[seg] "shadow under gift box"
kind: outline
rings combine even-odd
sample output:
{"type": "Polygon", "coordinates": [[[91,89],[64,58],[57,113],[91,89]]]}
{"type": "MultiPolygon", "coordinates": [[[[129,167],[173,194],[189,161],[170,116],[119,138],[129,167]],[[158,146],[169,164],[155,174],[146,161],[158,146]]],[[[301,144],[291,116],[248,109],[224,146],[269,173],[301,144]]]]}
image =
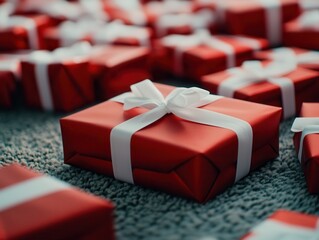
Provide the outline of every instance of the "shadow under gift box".
{"type": "MultiPolygon", "coordinates": [[[[77,239],[81,240],[90,239],[114,239],[113,220],[113,206],[111,202],[88,194],[70,186],[66,188],[19,203],[8,208],[0,209],[0,239],[8,239],[12,240],[21,239],[29,240],[40,239],[59,239],[63,240],[72,239],[77,239]]],[[[16,185],[25,183],[43,176],[16,164],[14,164],[0,169],[0,193],[16,185]]],[[[53,179],[50,181],[59,181],[53,179]]]]}
{"type": "MultiPolygon", "coordinates": [[[[193,199],[199,202],[207,201],[223,191],[229,186],[234,184],[236,172],[238,145],[237,135],[232,131],[218,127],[203,125],[181,119],[169,113],[159,120],[137,132],[131,138],[131,161],[134,180],[135,184],[163,191],[175,195],[193,199]]],[[[137,115],[144,113],[145,109],[137,108],[124,112],[122,104],[110,100],[64,118],[60,120],[63,142],[65,163],[83,168],[113,177],[110,143],[110,131],[117,125],[137,115]]],[[[281,109],[274,107],[226,98],[222,98],[201,108],[239,118],[248,122],[253,130],[253,138],[251,170],[255,169],[269,160],[278,157],[278,131],[281,113],[281,109]]],[[[165,96],[175,88],[167,85],[155,84],[165,96]]]]}
{"type": "MultiPolygon", "coordinates": [[[[303,148],[301,158],[301,165],[304,172],[307,184],[308,190],[311,193],[319,193],[319,146],[319,134],[313,133],[315,134],[309,134],[305,136],[303,143],[303,148]]],[[[302,108],[300,113],[300,117],[312,117],[319,118],[319,103],[303,103],[302,108]]],[[[295,148],[297,153],[301,150],[299,148],[300,146],[301,132],[294,134],[293,140],[295,148]]]]}
{"type": "MultiPolygon", "coordinates": [[[[83,59],[75,61],[70,60],[66,61],[61,61],[57,63],[52,63],[48,64],[47,69],[50,90],[52,98],[53,106],[52,110],[57,111],[67,112],[86,105],[94,101],[94,96],[93,82],[89,73],[89,65],[88,61],[83,59]]],[[[39,90],[40,91],[36,78],[36,64],[28,61],[21,61],[22,85],[27,106],[35,108],[43,109],[43,104],[41,101],[39,90]]]]}
{"type": "MultiPolygon", "coordinates": [[[[319,101],[319,97],[318,93],[319,89],[319,76],[318,72],[298,67],[290,73],[282,76],[292,81],[294,86],[295,96],[296,114],[300,113],[301,106],[303,102],[319,101]]],[[[239,89],[234,92],[234,98],[243,100],[248,101],[270,105],[280,107],[284,106],[283,105],[281,93],[281,90],[279,86],[269,82],[265,78],[265,81],[254,83],[239,89]]],[[[218,89],[222,82],[230,78],[233,75],[226,70],[218,73],[207,75],[202,77],[201,82],[202,86],[209,91],[215,94],[218,92],[218,89]]],[[[262,63],[265,66],[271,62],[266,61],[262,63]]]]}
{"type": "Polygon", "coordinates": [[[130,85],[150,77],[150,73],[149,58],[150,50],[144,47],[122,46],[107,46],[101,48],[90,55],[90,73],[96,85],[96,92],[99,99],[105,100],[130,90],[130,85]]]}
{"type": "MultiPolygon", "coordinates": [[[[5,28],[2,26],[0,26],[0,50],[3,51],[21,50],[26,49],[32,49],[32,45],[28,36],[28,30],[23,26],[16,26],[5,28]]],[[[38,49],[44,49],[45,47],[43,36],[44,31],[49,27],[53,25],[49,17],[44,15],[34,15],[26,16],[22,15],[17,17],[24,17],[32,19],[34,22],[36,27],[36,31],[38,35],[37,39],[38,43],[38,49]]]]}

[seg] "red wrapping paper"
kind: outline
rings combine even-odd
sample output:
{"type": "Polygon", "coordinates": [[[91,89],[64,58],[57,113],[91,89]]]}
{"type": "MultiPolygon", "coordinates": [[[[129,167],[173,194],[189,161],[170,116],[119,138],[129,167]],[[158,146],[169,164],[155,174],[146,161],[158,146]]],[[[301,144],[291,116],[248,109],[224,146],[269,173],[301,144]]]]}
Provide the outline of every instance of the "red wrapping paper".
{"type": "Polygon", "coordinates": [[[288,46],[289,46],[308,49],[315,50],[319,50],[318,41],[319,43],[319,30],[308,28],[304,28],[300,26],[298,18],[289,22],[284,25],[283,39],[283,43],[288,46]]]}
{"type": "MultiPolygon", "coordinates": [[[[87,60],[82,60],[80,61],[66,61],[58,63],[53,63],[48,65],[48,69],[49,81],[54,109],[56,111],[68,112],[92,102],[95,98],[94,93],[93,82],[89,73],[89,64],[87,60]]],[[[26,104],[31,107],[42,109],[42,105],[40,101],[39,89],[38,88],[35,77],[35,64],[26,60],[21,62],[22,85],[23,87],[26,104]]]]}
{"type": "MultiPolygon", "coordinates": [[[[303,102],[319,101],[319,97],[318,93],[319,89],[319,74],[314,71],[298,67],[294,71],[284,76],[291,80],[294,84],[295,89],[295,93],[296,113],[298,114],[301,108],[303,102]]],[[[243,100],[275,106],[282,107],[281,91],[279,86],[273,84],[267,81],[264,81],[247,86],[238,90],[234,94],[234,98],[243,100]]],[[[218,86],[225,80],[229,78],[231,75],[228,71],[223,71],[218,73],[207,75],[202,77],[201,82],[205,89],[206,89],[213,93],[217,93],[218,86]]]]}
{"type": "Polygon", "coordinates": [[[13,103],[13,95],[16,89],[16,80],[13,73],[9,71],[0,71],[0,107],[8,108],[12,107],[13,103]]]}
{"type": "MultiPolygon", "coordinates": [[[[0,31],[0,50],[3,51],[10,51],[15,50],[30,49],[30,45],[28,36],[27,31],[24,27],[12,27],[8,28],[1,28],[0,31]]],[[[51,26],[52,22],[51,22],[49,17],[44,15],[34,15],[36,16],[30,15],[32,16],[27,16],[33,19],[36,23],[37,27],[38,37],[39,48],[44,50],[43,32],[44,34],[45,28],[46,29],[51,26]]]]}
{"type": "MultiPolygon", "coordinates": [[[[63,240],[72,239],[78,239],[82,240],[89,239],[114,239],[113,224],[113,204],[107,200],[101,199],[85,193],[74,188],[59,191],[34,199],[25,202],[0,211],[0,239],[9,239],[13,240],[18,239],[59,239],[63,240]]],[[[0,169],[0,191],[15,184],[41,176],[41,175],[18,165],[14,164],[0,169]]]]}
{"type": "MultiPolygon", "coordinates": [[[[286,224],[292,228],[300,227],[302,228],[315,230],[317,228],[318,222],[318,218],[317,216],[300,213],[291,211],[283,210],[278,210],[267,219],[265,221],[269,220],[273,220],[286,224]]],[[[253,231],[253,230],[241,238],[241,240],[248,240],[254,237],[257,237],[253,231]]],[[[280,235],[281,238],[284,235],[280,235]]],[[[262,236],[260,237],[264,237],[266,236],[262,236]]]]}
{"type": "MultiPolygon", "coordinates": [[[[131,140],[131,157],[134,181],[138,185],[155,189],[202,202],[208,201],[233,184],[235,179],[237,152],[237,137],[235,133],[229,130],[182,120],[169,113],[158,121],[135,133],[131,140]]],[[[107,101],[100,104],[64,118],[60,120],[63,140],[65,163],[97,172],[109,176],[113,176],[110,148],[110,130],[120,123],[146,111],[139,108],[124,112],[122,104],[111,101],[107,101]]],[[[253,127],[253,149],[251,171],[270,160],[278,157],[278,128],[281,112],[279,108],[226,98],[207,105],[203,108],[237,117],[246,121],[253,127]]],[[[164,95],[172,91],[173,87],[165,85],[155,84],[164,95]]]]}
{"type": "MultiPolygon", "coordinates": [[[[251,1],[242,1],[235,0],[227,2],[225,13],[226,23],[228,30],[231,34],[242,34],[249,35],[257,37],[267,38],[267,28],[266,11],[258,1],[259,0],[251,1]]],[[[299,5],[298,0],[280,0],[281,4],[281,14],[282,16],[281,29],[283,28],[283,24],[297,17],[300,13],[300,9],[299,5]]]]}
{"type": "MultiPolygon", "coordinates": [[[[53,50],[60,47],[63,47],[62,44],[58,27],[54,27],[46,30],[44,34],[44,40],[46,49],[51,50],[53,50]]],[[[105,42],[105,45],[111,44],[114,45],[138,46],[141,46],[140,43],[136,37],[135,39],[133,35],[132,37],[124,37],[118,38],[112,42],[110,43],[105,42]]],[[[88,34],[78,41],[87,41],[91,43],[92,44],[96,44],[90,35],[91,34],[88,34]]],[[[148,29],[144,28],[149,32],[149,43],[151,43],[152,32],[151,29],[147,28],[148,29]]],[[[100,45],[104,43],[99,43],[100,45]]]]}
{"type": "Polygon", "coordinates": [[[104,100],[130,90],[130,85],[150,77],[149,66],[149,49],[143,47],[121,46],[111,46],[107,47],[104,47],[92,55],[90,59],[90,72],[96,83],[97,94],[99,98],[104,100]]]}
{"type": "MultiPolygon", "coordinates": [[[[227,57],[224,52],[217,48],[212,48],[204,45],[191,48],[191,49],[184,51],[182,58],[182,73],[176,73],[176,64],[175,49],[174,47],[166,46],[160,40],[155,43],[155,51],[154,55],[155,61],[155,67],[160,68],[161,71],[175,74],[176,75],[181,75],[184,77],[190,78],[194,80],[199,81],[201,77],[207,74],[218,72],[227,69],[227,57]]],[[[235,50],[236,66],[241,65],[243,62],[252,58],[254,50],[250,45],[238,41],[231,36],[223,35],[212,35],[222,41],[231,45],[235,50]]],[[[261,49],[268,47],[268,41],[264,39],[252,38],[260,43],[261,49]]]]}
{"type": "MultiPolygon", "coordinates": [[[[311,193],[319,193],[319,162],[319,134],[309,134],[304,138],[301,165],[304,172],[307,184],[308,190],[311,193]]],[[[319,117],[319,103],[303,103],[302,108],[300,113],[300,117],[319,117]]],[[[299,148],[301,135],[301,131],[300,133],[295,133],[293,139],[295,148],[297,153],[299,152],[299,148]]]]}
{"type": "MultiPolygon", "coordinates": [[[[271,55],[273,52],[273,50],[267,50],[263,51],[260,51],[255,53],[254,56],[256,59],[263,60],[272,60],[271,55]]],[[[317,71],[319,71],[319,60],[317,61],[306,63],[302,63],[298,64],[298,66],[309,69],[317,71]]],[[[300,54],[308,53],[309,52],[308,50],[299,48],[294,48],[288,48],[291,49],[297,56],[300,54]]]]}

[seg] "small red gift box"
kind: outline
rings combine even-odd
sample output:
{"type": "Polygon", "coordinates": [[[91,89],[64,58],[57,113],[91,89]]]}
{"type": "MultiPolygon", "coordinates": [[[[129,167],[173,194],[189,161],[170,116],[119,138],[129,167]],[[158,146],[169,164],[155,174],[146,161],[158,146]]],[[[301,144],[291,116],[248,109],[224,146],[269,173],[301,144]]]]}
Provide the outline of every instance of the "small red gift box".
{"type": "Polygon", "coordinates": [[[113,224],[113,204],[108,201],[85,193],[77,189],[66,183],[52,177],[46,176],[36,173],[16,164],[13,164],[0,169],[0,220],[1,224],[0,231],[0,239],[74,239],[114,239],[113,224]]]}
{"type": "Polygon", "coordinates": [[[172,73],[176,75],[182,76],[198,80],[204,75],[240,65],[245,60],[251,59],[254,51],[268,47],[268,41],[263,39],[259,39],[240,36],[216,35],[211,35],[205,30],[200,30],[192,35],[173,35],[165,37],[158,41],[155,45],[156,50],[155,54],[157,59],[157,65],[164,71],[172,73]]]}
{"type": "Polygon", "coordinates": [[[166,85],[156,84],[156,89],[149,79],[131,86],[132,92],[123,94],[93,107],[61,119],[61,126],[63,142],[65,163],[87,169],[110,176],[120,180],[156,189],[202,202],[209,200],[264,163],[278,156],[278,128],[281,112],[279,108],[211,95],[207,91],[197,88],[174,88],[166,85]],[[146,111],[143,106],[152,110],[146,111]],[[123,111],[123,101],[125,102],[123,111]]]}
{"type": "Polygon", "coordinates": [[[87,43],[80,43],[68,48],[59,48],[52,52],[44,51],[36,51],[29,55],[28,59],[23,60],[21,64],[22,84],[24,92],[26,103],[28,106],[42,109],[50,111],[71,111],[86,104],[91,103],[94,99],[93,81],[89,73],[89,67],[88,56],[92,49],[87,43]]]}
{"type": "Polygon", "coordinates": [[[97,94],[100,99],[104,100],[129,90],[130,85],[150,77],[149,64],[149,49],[144,47],[122,46],[105,46],[107,47],[96,48],[95,52],[90,55],[90,72],[96,83],[97,89],[96,87],[97,94]]]}
{"type": "Polygon", "coordinates": [[[266,240],[293,239],[318,239],[319,236],[318,231],[318,226],[319,220],[318,216],[305,214],[301,213],[284,210],[278,210],[267,219],[259,224],[255,227],[247,234],[240,240],[261,240],[268,239],[266,240]]]}
{"type": "Polygon", "coordinates": [[[285,24],[284,29],[284,35],[283,41],[285,45],[290,46],[302,48],[315,50],[319,50],[318,41],[319,43],[319,10],[314,11],[304,12],[300,17],[285,24]]]}
{"type": "Polygon", "coordinates": [[[221,72],[204,76],[201,78],[201,84],[207,89],[212,92],[220,95],[254,102],[283,107],[283,118],[285,119],[299,113],[303,101],[319,101],[319,97],[318,93],[319,89],[319,73],[314,71],[298,67],[292,62],[272,62],[246,61],[241,67],[231,69],[221,72]]]}
{"type": "Polygon", "coordinates": [[[44,30],[51,25],[50,18],[44,15],[28,16],[19,16],[15,15],[7,18],[5,24],[0,23],[0,51],[8,51],[26,49],[44,49],[43,34],[44,30]]]}
{"type": "Polygon", "coordinates": [[[280,47],[282,48],[277,48],[269,50],[261,51],[254,53],[254,57],[261,60],[272,60],[291,61],[295,62],[298,66],[305,68],[314,70],[319,71],[319,52],[306,50],[304,49],[296,48],[280,47]]]}
{"type": "Polygon", "coordinates": [[[152,32],[150,28],[125,25],[119,21],[114,21],[110,23],[106,23],[99,21],[85,20],[81,20],[83,21],[75,22],[67,21],[58,26],[53,28],[47,29],[44,36],[47,49],[53,50],[58,47],[65,46],[69,46],[79,41],[88,41],[93,44],[102,45],[108,44],[125,45],[136,46],[140,46],[151,47],[151,42],[152,32]]]}
{"type": "Polygon", "coordinates": [[[264,0],[242,1],[235,0],[227,2],[225,13],[226,24],[230,33],[235,34],[240,34],[251,35],[251,36],[267,38],[273,47],[282,43],[283,24],[288,21],[292,20],[300,14],[299,4],[298,0],[264,0]]]}
{"type": "Polygon", "coordinates": [[[319,150],[318,146],[319,142],[319,103],[303,103],[299,119],[297,117],[292,127],[292,131],[295,132],[294,139],[293,137],[295,148],[298,154],[298,158],[301,163],[306,179],[308,189],[310,193],[319,193],[319,183],[318,185],[319,177],[319,150]]]}

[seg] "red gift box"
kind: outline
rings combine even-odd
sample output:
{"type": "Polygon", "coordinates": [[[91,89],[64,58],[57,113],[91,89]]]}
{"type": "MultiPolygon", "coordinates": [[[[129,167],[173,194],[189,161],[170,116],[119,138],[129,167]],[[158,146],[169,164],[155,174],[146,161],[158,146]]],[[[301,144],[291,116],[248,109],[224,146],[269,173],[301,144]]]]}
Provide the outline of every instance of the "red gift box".
{"type": "Polygon", "coordinates": [[[69,48],[60,48],[51,53],[47,51],[36,51],[27,58],[21,62],[22,85],[23,87],[26,103],[28,106],[51,111],[54,110],[67,112],[83,106],[86,104],[91,103],[94,99],[93,81],[89,73],[89,67],[88,56],[91,49],[85,49],[87,45],[84,42],[69,48]],[[82,47],[84,48],[82,53],[82,47]]]}
{"type": "Polygon", "coordinates": [[[85,193],[75,188],[70,185],[52,177],[42,175],[29,170],[17,164],[14,164],[0,169],[0,194],[1,198],[0,205],[0,239],[84,239],[114,239],[113,224],[113,204],[108,201],[85,193]]]}
{"type": "Polygon", "coordinates": [[[59,26],[53,28],[47,29],[44,36],[47,49],[53,50],[54,49],[63,46],[69,46],[79,41],[88,41],[93,44],[101,45],[112,44],[119,45],[140,46],[151,47],[151,42],[152,32],[149,28],[125,25],[118,21],[116,21],[109,23],[100,23],[102,22],[84,20],[84,21],[76,23],[72,22],[65,22],[59,26]]]}
{"type": "Polygon", "coordinates": [[[102,48],[97,47],[95,52],[90,55],[90,72],[96,83],[96,88],[97,94],[100,99],[104,100],[129,90],[130,85],[150,77],[149,64],[149,52],[150,54],[149,48],[128,46],[107,46],[102,48]]]}
{"type": "Polygon", "coordinates": [[[155,33],[157,37],[162,37],[166,35],[175,34],[190,34],[194,33],[197,29],[208,29],[212,32],[217,32],[217,25],[216,18],[212,12],[208,10],[202,10],[195,13],[175,14],[168,14],[158,17],[154,24],[155,33]]]}
{"type": "Polygon", "coordinates": [[[208,90],[214,93],[229,97],[281,107],[283,107],[283,118],[291,117],[299,113],[303,101],[319,101],[319,97],[318,93],[319,89],[319,84],[318,80],[319,76],[318,72],[298,67],[294,63],[280,62],[270,62],[248,61],[243,64],[242,67],[228,70],[221,72],[204,76],[201,78],[201,84],[208,90]]]}
{"type": "Polygon", "coordinates": [[[285,45],[290,46],[302,48],[315,50],[319,50],[318,41],[319,43],[319,14],[318,10],[316,11],[304,12],[301,16],[285,24],[284,29],[283,41],[285,45]]]}
{"type": "Polygon", "coordinates": [[[267,38],[272,46],[278,45],[282,43],[283,24],[297,17],[300,13],[299,4],[299,0],[265,0],[243,1],[234,0],[227,2],[227,4],[225,12],[226,24],[230,33],[235,34],[243,34],[258,37],[267,38]]]}
{"type": "Polygon", "coordinates": [[[12,16],[8,18],[6,25],[1,25],[0,34],[0,51],[8,51],[26,49],[44,49],[43,34],[44,30],[52,24],[48,16],[42,15],[36,15],[34,16],[12,16]]]}
{"type": "Polygon", "coordinates": [[[319,153],[318,149],[319,139],[319,103],[303,103],[302,108],[300,114],[300,118],[297,118],[291,129],[295,132],[294,138],[293,138],[296,151],[298,153],[298,157],[305,175],[308,189],[310,193],[319,193],[319,187],[318,183],[319,177],[319,153]]]}
{"type": "Polygon", "coordinates": [[[287,239],[318,239],[318,216],[305,214],[301,213],[284,210],[278,210],[267,219],[255,227],[247,234],[240,240],[252,240],[265,239],[270,240],[287,239]]]}
{"type": "MultiPolygon", "coordinates": [[[[146,99],[146,107],[156,106],[160,107],[147,112],[142,108],[136,108],[123,112],[123,105],[112,99],[85,110],[61,119],[61,126],[63,142],[65,163],[87,169],[146,187],[152,188],[192,199],[201,202],[207,201],[226,189],[250,171],[278,156],[278,128],[281,112],[279,108],[210,95],[204,96],[215,98],[215,101],[195,110],[191,108],[197,113],[188,113],[190,118],[199,116],[204,113],[209,115],[209,121],[215,121],[215,119],[236,118],[235,122],[232,126],[236,127],[241,126],[244,131],[242,136],[247,136],[247,144],[242,143],[243,139],[228,127],[224,125],[225,121],[217,121],[215,126],[185,120],[186,116],[181,119],[176,111],[182,114],[186,113],[178,107],[179,103],[185,103],[195,97],[208,92],[199,88],[183,89],[175,89],[171,86],[156,84],[161,93],[172,96],[177,92],[182,91],[180,100],[167,100],[167,107],[177,115],[169,114],[164,116],[158,121],[134,133],[132,131],[136,127],[133,122],[140,124],[149,123],[149,117],[158,117],[158,111],[167,110],[159,101],[152,102],[149,98],[141,96],[131,101],[146,99]],[[121,129],[127,124],[133,124],[125,130],[121,129]],[[126,164],[127,159],[127,153],[130,157],[130,164],[126,164]],[[123,137],[127,134],[134,134],[129,138],[123,137]],[[241,158],[243,152],[250,153],[241,158]],[[116,134],[120,132],[124,133],[122,137],[116,134]],[[182,100],[183,96],[191,98],[182,100]],[[121,172],[124,168],[125,175],[121,172]]],[[[142,94],[140,87],[150,84],[149,80],[131,86],[142,94]]],[[[153,89],[147,89],[144,93],[149,96],[155,91],[155,95],[161,94],[153,89]]],[[[200,106],[197,103],[191,106],[200,106]]]]}
{"type": "Polygon", "coordinates": [[[297,65],[301,67],[313,70],[319,71],[319,53],[315,51],[311,51],[303,49],[297,48],[293,48],[284,47],[280,48],[277,48],[269,50],[261,51],[254,53],[254,57],[261,60],[274,60],[291,61],[296,62],[297,65]]]}
{"type": "Polygon", "coordinates": [[[186,36],[180,35],[173,35],[165,37],[160,40],[155,44],[156,50],[157,65],[164,71],[172,73],[176,75],[182,76],[198,80],[204,75],[224,70],[230,67],[238,66],[244,61],[252,58],[252,55],[255,50],[265,49],[268,45],[268,40],[238,36],[216,35],[210,35],[206,30],[200,30],[194,34],[186,36]]]}

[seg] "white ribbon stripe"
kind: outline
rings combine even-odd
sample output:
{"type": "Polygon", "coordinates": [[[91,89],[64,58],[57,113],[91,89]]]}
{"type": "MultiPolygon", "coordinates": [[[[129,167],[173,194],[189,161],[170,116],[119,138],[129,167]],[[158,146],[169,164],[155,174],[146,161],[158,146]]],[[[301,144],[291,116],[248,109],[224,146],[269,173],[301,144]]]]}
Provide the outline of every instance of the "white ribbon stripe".
{"type": "Polygon", "coordinates": [[[237,118],[199,108],[221,98],[220,96],[210,95],[208,91],[197,88],[177,88],[170,93],[165,99],[160,91],[156,88],[150,80],[145,80],[130,87],[132,92],[123,94],[111,99],[113,101],[124,103],[124,110],[128,110],[137,107],[143,107],[151,110],[150,111],[132,118],[116,126],[112,129],[110,138],[111,144],[111,153],[114,177],[125,182],[134,183],[131,160],[131,139],[133,134],[137,131],[149,125],[163,117],[165,115],[171,113],[185,120],[201,124],[229,129],[236,133],[238,140],[238,148],[237,165],[235,181],[237,181],[249,173],[251,161],[253,134],[253,130],[249,123],[237,118]]]}
{"type": "Polygon", "coordinates": [[[32,53],[28,56],[27,61],[35,64],[35,76],[39,93],[40,101],[44,110],[51,111],[54,109],[51,91],[50,84],[50,79],[48,71],[48,67],[50,64],[57,63],[61,62],[65,60],[83,60],[92,49],[90,45],[86,42],[82,42],[75,44],[71,47],[65,48],[58,48],[52,52],[46,51],[36,51],[32,53]]]}
{"type": "Polygon", "coordinates": [[[267,38],[273,46],[274,45],[278,45],[281,43],[282,37],[281,33],[282,19],[281,4],[280,0],[258,0],[259,3],[265,8],[266,14],[266,24],[267,38]]]}
{"type": "Polygon", "coordinates": [[[175,34],[164,37],[162,41],[165,46],[170,46],[175,48],[175,69],[176,73],[181,74],[183,73],[183,56],[184,52],[191,48],[198,46],[203,45],[213,48],[215,48],[223,52],[226,56],[226,67],[229,68],[236,66],[235,50],[233,46],[213,36],[206,30],[201,29],[190,35],[179,35],[175,34]]]}
{"type": "Polygon", "coordinates": [[[307,135],[312,134],[319,134],[319,117],[299,117],[301,118],[296,118],[292,126],[291,131],[296,133],[301,132],[302,132],[300,140],[298,156],[299,161],[301,162],[303,149],[303,145],[304,139],[307,135]]]}
{"type": "Polygon", "coordinates": [[[299,240],[303,239],[314,240],[319,239],[319,229],[317,228],[313,229],[295,225],[290,224],[273,219],[269,219],[256,226],[252,231],[253,234],[246,239],[249,240],[299,240]]]}
{"type": "Polygon", "coordinates": [[[125,25],[120,21],[118,20],[110,23],[104,26],[94,33],[93,34],[93,40],[96,44],[111,43],[120,38],[131,38],[136,39],[139,43],[140,46],[150,46],[150,34],[148,30],[142,27],[125,25]]]}
{"type": "Polygon", "coordinates": [[[295,100],[295,91],[293,82],[289,79],[282,76],[287,74],[291,72],[296,68],[296,64],[288,63],[284,64],[280,62],[273,62],[265,66],[263,66],[261,62],[257,61],[247,61],[239,68],[235,68],[227,70],[231,75],[228,79],[224,80],[218,87],[217,94],[227,97],[233,97],[235,92],[236,91],[244,87],[252,85],[261,82],[267,81],[279,86],[281,90],[282,104],[283,102],[284,119],[295,115],[296,111],[295,100]]]}
{"type": "Polygon", "coordinates": [[[41,176],[37,177],[18,183],[14,184],[4,188],[0,189],[0,212],[16,206],[33,200],[44,196],[58,192],[64,190],[72,188],[70,185],[57,179],[47,176],[41,176]]]}

